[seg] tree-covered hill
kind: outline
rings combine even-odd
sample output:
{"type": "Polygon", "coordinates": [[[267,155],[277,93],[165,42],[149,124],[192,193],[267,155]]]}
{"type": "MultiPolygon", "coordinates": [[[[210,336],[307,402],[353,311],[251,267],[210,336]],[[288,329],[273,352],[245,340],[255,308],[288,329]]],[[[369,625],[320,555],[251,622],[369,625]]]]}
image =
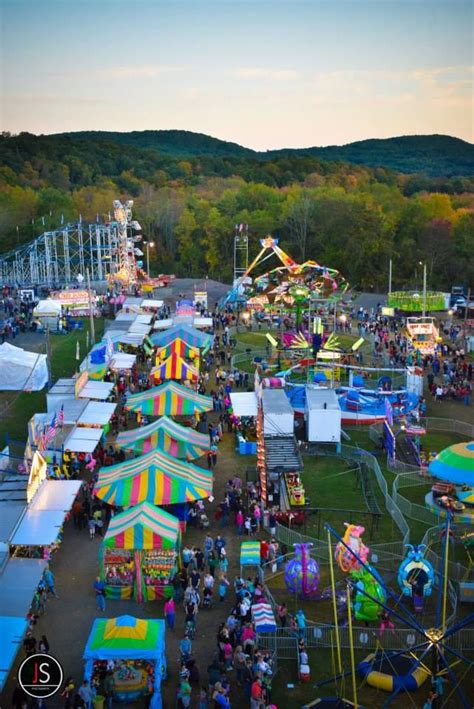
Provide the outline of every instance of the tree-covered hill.
{"type": "Polygon", "coordinates": [[[310,156],[325,160],[346,162],[375,167],[384,167],[404,173],[422,173],[432,177],[474,176],[474,145],[460,139],[445,135],[419,135],[395,137],[386,139],[369,139],[340,146],[312,147],[297,149],[286,149],[257,152],[234,143],[220,140],[203,134],[177,130],[148,130],[121,133],[117,132],[95,131],[61,134],[54,136],[59,139],[63,136],[95,143],[99,141],[157,151],[163,155],[182,158],[203,156],[216,157],[251,157],[255,159],[272,160],[282,157],[310,156]]]}

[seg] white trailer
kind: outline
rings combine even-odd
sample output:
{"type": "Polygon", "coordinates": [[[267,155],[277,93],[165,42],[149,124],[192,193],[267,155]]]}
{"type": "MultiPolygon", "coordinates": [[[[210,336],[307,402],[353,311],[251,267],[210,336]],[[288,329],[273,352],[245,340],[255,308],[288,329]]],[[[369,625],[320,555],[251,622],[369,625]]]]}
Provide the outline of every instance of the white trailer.
{"type": "Polygon", "coordinates": [[[340,444],[341,438],[341,410],[336,392],[332,389],[320,387],[316,388],[306,387],[306,399],[305,416],[308,442],[329,443],[340,444]]]}

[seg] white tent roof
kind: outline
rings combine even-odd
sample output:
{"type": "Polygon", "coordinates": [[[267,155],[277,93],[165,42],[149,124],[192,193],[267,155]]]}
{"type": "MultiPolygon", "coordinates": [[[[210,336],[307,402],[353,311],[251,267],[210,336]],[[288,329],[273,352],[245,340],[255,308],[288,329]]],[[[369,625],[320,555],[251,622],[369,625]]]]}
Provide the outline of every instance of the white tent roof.
{"type": "Polygon", "coordinates": [[[186,324],[192,327],[193,323],[194,317],[193,315],[176,315],[173,320],[174,325],[181,325],[186,324]]]}
{"type": "Polygon", "coordinates": [[[48,381],[47,356],[44,354],[40,354],[28,351],[5,342],[0,347],[0,390],[15,390],[38,391],[47,385],[48,381]]]}
{"type": "Polygon", "coordinates": [[[76,423],[80,426],[98,426],[96,425],[104,426],[108,424],[116,408],[116,403],[111,403],[94,401],[90,401],[76,423]]]}
{"type": "Polygon", "coordinates": [[[134,323],[138,323],[145,324],[149,325],[152,321],[153,315],[148,313],[139,313],[136,317],[134,323]]]}
{"type": "Polygon", "coordinates": [[[154,310],[158,310],[162,308],[163,306],[163,300],[148,299],[144,299],[146,300],[143,300],[141,306],[141,310],[147,309],[154,310]]]}
{"type": "Polygon", "coordinates": [[[124,301],[123,306],[124,311],[125,309],[130,310],[134,312],[138,312],[143,301],[143,298],[139,297],[129,297],[124,301]]]}
{"type": "Polygon", "coordinates": [[[38,559],[18,558],[10,558],[0,577],[0,606],[4,615],[26,617],[32,601],[33,595],[47,565],[46,561],[38,559]]]}
{"type": "Polygon", "coordinates": [[[70,434],[64,443],[64,449],[79,453],[91,453],[94,451],[102,436],[103,432],[102,428],[94,428],[76,427],[70,434]]]}
{"type": "Polygon", "coordinates": [[[48,407],[48,411],[53,411],[58,414],[63,407],[64,419],[64,425],[75,425],[81,415],[88,405],[88,401],[81,399],[67,398],[62,401],[54,401],[51,408],[48,407]]]}
{"type": "Polygon", "coordinates": [[[135,312],[129,312],[121,311],[116,315],[115,320],[115,322],[128,321],[129,321],[133,322],[137,316],[135,312]]]}
{"type": "Polygon", "coordinates": [[[43,510],[68,512],[71,508],[75,498],[82,484],[81,480],[45,480],[36,493],[31,503],[29,510],[33,510],[38,511],[43,510]]]}
{"type": "Polygon", "coordinates": [[[52,388],[49,390],[48,394],[57,395],[70,395],[70,394],[74,395],[75,389],[75,379],[71,378],[60,378],[54,383],[52,388]]]}
{"type": "Polygon", "coordinates": [[[212,328],[213,326],[213,321],[212,317],[194,317],[193,322],[193,326],[197,328],[212,328]]]}
{"type": "Polygon", "coordinates": [[[63,525],[65,514],[64,510],[38,510],[28,509],[11,541],[12,545],[41,546],[49,546],[55,542],[59,534],[60,529],[63,525]]]}
{"type": "Polygon", "coordinates": [[[142,333],[130,332],[123,332],[118,338],[117,336],[117,340],[120,344],[124,344],[137,347],[141,346],[147,334],[142,333]]]}
{"type": "Polygon", "coordinates": [[[46,299],[44,300],[40,300],[33,310],[33,315],[37,317],[56,317],[61,315],[62,309],[61,303],[59,301],[52,299],[46,299]]]}
{"type": "Polygon", "coordinates": [[[151,331],[151,326],[152,325],[135,321],[130,325],[128,330],[128,334],[141,334],[146,335],[151,331]]]}
{"type": "Polygon", "coordinates": [[[153,327],[154,330],[162,330],[170,328],[173,324],[173,319],[169,318],[168,319],[156,320],[153,327]]]}
{"type": "Polygon", "coordinates": [[[258,411],[258,404],[255,392],[240,392],[236,393],[231,393],[230,396],[234,415],[238,417],[251,416],[256,416],[258,411]]]}
{"type": "Polygon", "coordinates": [[[87,398],[101,401],[105,401],[111,393],[114,387],[114,382],[106,382],[89,380],[79,392],[78,397],[82,399],[87,398]]]}
{"type": "Polygon", "coordinates": [[[132,368],[136,361],[136,355],[128,354],[119,352],[114,354],[110,364],[110,368],[117,371],[124,370],[128,370],[132,368]]]}

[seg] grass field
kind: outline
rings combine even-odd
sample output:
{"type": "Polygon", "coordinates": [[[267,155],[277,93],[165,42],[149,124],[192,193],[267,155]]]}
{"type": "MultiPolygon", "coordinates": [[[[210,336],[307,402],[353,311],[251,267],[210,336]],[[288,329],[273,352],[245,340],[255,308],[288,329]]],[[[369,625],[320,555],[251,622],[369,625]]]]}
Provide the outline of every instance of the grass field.
{"type": "MultiPolygon", "coordinates": [[[[35,413],[46,411],[46,389],[39,392],[1,392],[0,397],[0,444],[3,448],[6,435],[17,441],[26,441],[27,435],[27,424],[29,420],[35,413]]],[[[84,319],[83,330],[76,330],[65,335],[50,335],[51,355],[51,372],[53,382],[60,377],[69,377],[73,375],[76,365],[76,353],[77,341],[79,345],[81,362],[86,355],[87,333],[89,329],[89,319],[84,319]]],[[[95,319],[95,328],[96,342],[101,338],[104,330],[104,319],[95,319]]],[[[37,351],[46,352],[46,341],[38,335],[37,351]]]]}

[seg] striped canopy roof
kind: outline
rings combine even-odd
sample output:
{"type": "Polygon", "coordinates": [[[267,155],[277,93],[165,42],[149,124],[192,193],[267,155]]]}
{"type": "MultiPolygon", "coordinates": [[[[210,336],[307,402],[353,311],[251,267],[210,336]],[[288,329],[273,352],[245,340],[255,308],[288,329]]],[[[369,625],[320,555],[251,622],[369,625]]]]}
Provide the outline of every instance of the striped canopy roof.
{"type": "Polygon", "coordinates": [[[434,477],[456,484],[462,484],[474,487],[474,441],[466,443],[459,443],[451,446],[441,451],[431,463],[428,468],[429,473],[434,477]]]}
{"type": "Polygon", "coordinates": [[[187,387],[179,384],[173,381],[169,381],[160,386],[129,396],[126,403],[125,408],[134,411],[139,411],[145,415],[159,416],[164,415],[170,416],[181,415],[192,415],[213,409],[213,405],[212,398],[201,395],[187,387]]]}
{"type": "Polygon", "coordinates": [[[212,495],[213,477],[211,472],[184,461],[179,460],[159,450],[155,450],[120,464],[100,468],[98,480],[94,489],[94,495],[108,504],[115,506],[130,507],[145,501],[157,505],[163,505],[190,502],[212,495]]]}
{"type": "Polygon", "coordinates": [[[138,453],[146,453],[155,449],[160,448],[174,457],[190,460],[202,456],[209,448],[210,443],[208,435],[200,433],[189,427],[183,426],[166,416],[164,416],[146,426],[121,433],[117,437],[115,446],[138,453]]]}
{"type": "Polygon", "coordinates": [[[191,359],[199,359],[199,348],[190,345],[180,338],[176,338],[163,347],[160,347],[157,352],[157,364],[166,359],[172,354],[176,354],[184,358],[191,359]]]}
{"type": "Polygon", "coordinates": [[[211,346],[213,339],[212,335],[207,334],[200,331],[185,324],[179,324],[181,325],[176,325],[169,329],[161,332],[156,332],[149,336],[154,346],[162,347],[168,344],[177,338],[181,339],[191,346],[197,347],[201,349],[207,349],[211,346]]]}
{"type": "Polygon", "coordinates": [[[164,362],[157,366],[151,371],[155,379],[168,380],[186,380],[197,381],[199,377],[198,369],[188,363],[179,355],[175,353],[169,356],[164,362]]]}
{"type": "Polygon", "coordinates": [[[131,616],[122,616],[110,619],[100,618],[95,620],[84,651],[84,660],[89,661],[115,659],[127,660],[136,659],[163,660],[165,650],[165,621],[160,619],[138,619],[131,616]]]}
{"type": "Polygon", "coordinates": [[[179,520],[165,511],[147,502],[140,504],[112,517],[103,544],[108,548],[136,550],[173,549],[176,545],[179,534],[179,520]]]}
{"type": "Polygon", "coordinates": [[[255,565],[260,566],[261,560],[261,556],[260,541],[246,541],[248,542],[241,542],[240,563],[242,566],[247,565],[255,565]]]}

